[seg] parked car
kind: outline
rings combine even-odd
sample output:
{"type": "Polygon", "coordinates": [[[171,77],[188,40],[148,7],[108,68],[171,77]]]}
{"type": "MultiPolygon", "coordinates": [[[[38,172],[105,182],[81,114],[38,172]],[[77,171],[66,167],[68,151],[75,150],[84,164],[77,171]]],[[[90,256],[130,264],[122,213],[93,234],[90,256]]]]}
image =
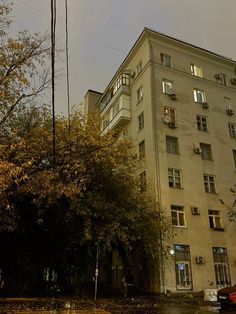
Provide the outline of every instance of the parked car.
{"type": "Polygon", "coordinates": [[[217,294],[217,298],[220,303],[222,308],[232,306],[236,306],[236,285],[234,285],[230,287],[221,288],[223,289],[218,290],[217,294]]]}

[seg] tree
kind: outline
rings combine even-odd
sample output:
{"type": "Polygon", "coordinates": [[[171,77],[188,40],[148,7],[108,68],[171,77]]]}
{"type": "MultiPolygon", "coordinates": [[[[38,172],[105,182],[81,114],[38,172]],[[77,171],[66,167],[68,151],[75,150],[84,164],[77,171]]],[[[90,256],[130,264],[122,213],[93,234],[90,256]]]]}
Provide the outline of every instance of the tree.
{"type": "Polygon", "coordinates": [[[7,32],[8,28],[11,23],[10,15],[11,9],[11,4],[5,0],[0,0],[0,126],[4,124],[17,106],[28,103],[32,103],[35,97],[48,87],[50,83],[48,76],[48,72],[45,67],[45,62],[50,50],[48,43],[48,36],[46,35],[35,34],[31,35],[26,31],[19,32],[16,37],[9,37],[7,32]]]}
{"type": "MultiPolygon", "coordinates": [[[[154,198],[146,193],[140,193],[138,180],[136,175],[138,162],[137,157],[132,154],[132,144],[126,140],[118,140],[115,133],[111,132],[101,136],[99,119],[90,116],[86,118],[77,113],[71,116],[71,125],[69,133],[67,119],[57,117],[56,126],[56,151],[55,166],[52,170],[52,138],[49,120],[45,117],[45,107],[37,110],[37,116],[42,115],[39,124],[28,123],[27,130],[22,124],[23,118],[11,131],[12,136],[0,148],[2,155],[2,161],[13,171],[0,171],[0,180],[4,183],[0,195],[0,218],[3,246],[10,241],[15,254],[27,256],[32,264],[37,262],[42,267],[48,265],[61,271],[72,265],[84,270],[94,262],[93,255],[97,243],[105,256],[113,249],[118,249],[128,258],[133,256],[142,263],[144,257],[150,257],[157,256],[158,250],[157,240],[161,231],[168,234],[170,226],[167,218],[156,210],[156,206],[154,198]],[[10,231],[12,236],[8,239],[10,231]]],[[[5,263],[10,259],[8,250],[5,263]]]]}
{"type": "Polygon", "coordinates": [[[235,188],[230,188],[230,190],[233,200],[231,204],[226,203],[223,199],[220,199],[220,202],[224,207],[227,211],[228,217],[230,222],[236,222],[236,193],[235,188]]]}

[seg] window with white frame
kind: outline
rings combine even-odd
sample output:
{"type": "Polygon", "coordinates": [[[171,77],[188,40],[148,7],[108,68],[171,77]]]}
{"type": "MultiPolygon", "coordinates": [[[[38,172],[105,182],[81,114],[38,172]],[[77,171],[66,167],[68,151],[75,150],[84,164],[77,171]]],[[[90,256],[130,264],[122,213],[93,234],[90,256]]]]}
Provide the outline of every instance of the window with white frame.
{"type": "Polygon", "coordinates": [[[223,229],[222,225],[221,214],[219,210],[217,210],[209,209],[208,211],[209,221],[210,229],[223,229]]]}
{"type": "Polygon", "coordinates": [[[161,61],[162,65],[166,66],[167,67],[172,67],[172,57],[169,55],[162,53],[161,54],[161,61]]]}
{"type": "Polygon", "coordinates": [[[228,262],[227,249],[222,247],[213,247],[213,256],[215,272],[216,284],[217,287],[219,288],[223,286],[230,286],[231,284],[230,273],[229,266],[228,262]]]}
{"type": "Polygon", "coordinates": [[[195,76],[202,77],[203,77],[203,72],[202,67],[198,66],[194,64],[191,64],[191,74],[195,76]]]}
{"type": "Polygon", "coordinates": [[[203,175],[204,181],[205,192],[210,193],[216,193],[216,191],[215,176],[213,175],[205,174],[203,175]]]}
{"type": "Polygon", "coordinates": [[[224,102],[226,110],[230,110],[231,108],[231,102],[230,98],[226,97],[224,97],[224,102]]]}
{"type": "Polygon", "coordinates": [[[166,118],[167,117],[169,121],[169,122],[174,123],[176,122],[176,110],[173,108],[168,107],[164,107],[164,118],[166,118]]]}
{"type": "Polygon", "coordinates": [[[139,103],[143,98],[143,86],[140,86],[137,91],[137,102],[139,103]]]}
{"type": "Polygon", "coordinates": [[[174,85],[172,81],[164,79],[162,79],[162,89],[163,93],[168,94],[170,95],[174,93],[174,85]]]}
{"type": "Polygon", "coordinates": [[[168,175],[169,187],[177,188],[181,188],[182,186],[181,171],[180,169],[168,168],[168,175]]]}
{"type": "Polygon", "coordinates": [[[229,132],[231,138],[236,138],[236,124],[234,123],[232,123],[228,122],[228,126],[229,132]]]}
{"type": "Polygon", "coordinates": [[[223,73],[219,73],[219,78],[217,78],[217,82],[222,85],[226,85],[226,75],[223,73]]]}
{"type": "Polygon", "coordinates": [[[137,75],[141,73],[142,69],[142,60],[140,60],[136,67],[137,73],[137,75]]]}
{"type": "Polygon", "coordinates": [[[170,136],[166,136],[166,149],[167,153],[174,154],[178,154],[179,152],[178,142],[178,138],[170,136]]]}
{"type": "Polygon", "coordinates": [[[195,89],[194,90],[194,101],[198,103],[202,103],[206,102],[206,98],[205,93],[203,90],[195,89]]]}
{"type": "Polygon", "coordinates": [[[142,130],[144,127],[144,112],[143,112],[139,114],[138,117],[138,131],[142,130]]]}
{"type": "Polygon", "coordinates": [[[172,224],[173,226],[184,227],[185,225],[185,219],[184,208],[181,206],[179,206],[171,205],[171,212],[172,224]]]}
{"type": "Polygon", "coordinates": [[[208,118],[204,116],[198,115],[196,117],[197,122],[197,126],[198,130],[206,132],[208,132],[208,118]]]}
{"type": "Polygon", "coordinates": [[[209,144],[204,143],[200,143],[201,154],[201,158],[204,160],[212,160],[212,156],[211,145],[209,144]]]}

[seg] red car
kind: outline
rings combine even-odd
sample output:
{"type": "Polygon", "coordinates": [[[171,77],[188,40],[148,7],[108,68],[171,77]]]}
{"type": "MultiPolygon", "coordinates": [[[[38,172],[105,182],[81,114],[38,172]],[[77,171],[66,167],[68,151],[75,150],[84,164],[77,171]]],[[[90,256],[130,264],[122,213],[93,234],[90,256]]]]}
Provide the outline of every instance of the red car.
{"type": "Polygon", "coordinates": [[[236,285],[235,285],[231,287],[227,287],[220,289],[217,293],[217,298],[220,303],[222,308],[224,307],[231,306],[236,306],[236,285]]]}

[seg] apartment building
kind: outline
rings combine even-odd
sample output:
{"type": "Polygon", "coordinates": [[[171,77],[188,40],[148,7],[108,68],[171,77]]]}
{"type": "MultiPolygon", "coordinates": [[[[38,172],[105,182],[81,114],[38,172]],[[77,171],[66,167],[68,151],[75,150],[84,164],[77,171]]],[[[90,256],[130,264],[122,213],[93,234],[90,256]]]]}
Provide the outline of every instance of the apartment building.
{"type": "MultiPolygon", "coordinates": [[[[140,172],[140,179],[155,186],[159,204],[171,218],[174,229],[173,243],[164,243],[169,252],[168,256],[162,259],[162,265],[154,265],[150,280],[150,290],[156,292],[175,291],[198,291],[210,288],[217,288],[236,283],[236,224],[229,222],[226,210],[219,200],[223,199],[227,204],[231,204],[232,196],[229,189],[236,184],[236,62],[206,50],[149,29],[145,28],[99,99],[96,105],[102,116],[102,132],[115,128],[121,130],[121,135],[131,137],[136,145],[137,153],[144,159],[143,168],[140,172]]],[[[95,102],[91,102],[90,107],[95,106],[95,102]]]]}

